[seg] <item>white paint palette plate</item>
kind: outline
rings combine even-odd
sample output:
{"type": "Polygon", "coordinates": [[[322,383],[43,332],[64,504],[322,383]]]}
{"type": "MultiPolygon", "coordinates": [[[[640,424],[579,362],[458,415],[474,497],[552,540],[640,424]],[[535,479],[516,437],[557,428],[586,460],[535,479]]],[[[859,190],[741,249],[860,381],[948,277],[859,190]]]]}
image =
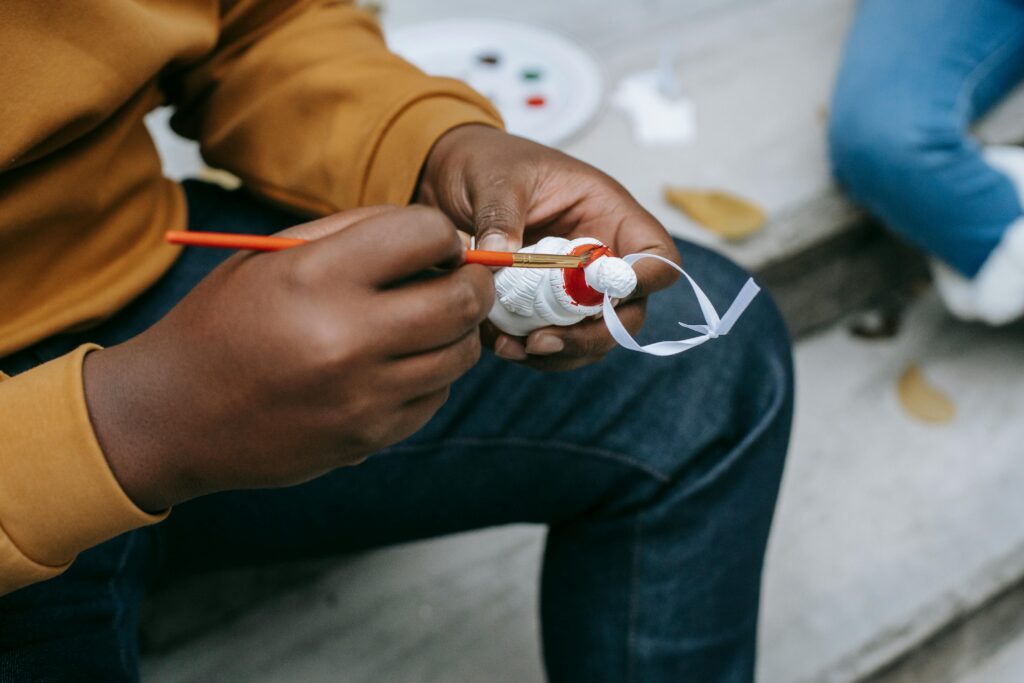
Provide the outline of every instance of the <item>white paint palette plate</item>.
{"type": "Polygon", "coordinates": [[[454,78],[464,81],[492,101],[503,117],[509,132],[549,145],[557,145],[579,131],[594,117],[601,105],[603,84],[599,68],[595,60],[578,45],[559,35],[533,26],[500,20],[457,19],[431,22],[388,30],[387,37],[391,49],[429,74],[454,78]]]}

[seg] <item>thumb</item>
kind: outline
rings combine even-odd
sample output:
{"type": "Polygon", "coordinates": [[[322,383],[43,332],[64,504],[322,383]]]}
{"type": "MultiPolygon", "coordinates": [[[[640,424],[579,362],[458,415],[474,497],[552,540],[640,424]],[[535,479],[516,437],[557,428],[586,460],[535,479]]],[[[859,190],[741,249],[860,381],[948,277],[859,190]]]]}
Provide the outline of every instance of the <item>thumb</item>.
{"type": "Polygon", "coordinates": [[[478,249],[493,251],[516,251],[522,247],[525,225],[527,201],[524,192],[504,186],[500,183],[484,191],[474,203],[473,218],[478,249]]]}
{"type": "Polygon", "coordinates": [[[391,205],[377,205],[379,206],[363,207],[344,211],[292,227],[278,233],[274,236],[308,240],[311,241],[323,238],[352,226],[369,218],[398,209],[399,207],[391,205]]]}

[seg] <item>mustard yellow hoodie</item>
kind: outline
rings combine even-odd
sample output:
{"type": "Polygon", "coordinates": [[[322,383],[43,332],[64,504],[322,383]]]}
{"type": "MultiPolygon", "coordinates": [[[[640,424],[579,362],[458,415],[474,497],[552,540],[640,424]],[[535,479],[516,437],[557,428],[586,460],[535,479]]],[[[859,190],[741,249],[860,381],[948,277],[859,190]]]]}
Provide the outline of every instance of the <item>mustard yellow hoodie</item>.
{"type": "MultiPolygon", "coordinates": [[[[251,191],[313,215],[364,205],[409,202],[421,165],[438,136],[466,122],[501,125],[497,114],[483,98],[457,81],[428,77],[388,51],[374,21],[350,2],[319,0],[111,0],[68,3],[4,0],[0,5],[0,295],[0,358],[57,332],[85,328],[111,315],[157,280],[177,257],[177,250],[161,242],[165,230],[184,228],[186,208],[180,187],[162,177],[159,158],[142,120],[156,106],[170,102],[178,110],[171,123],[179,133],[199,141],[206,162],[237,174],[251,191]]],[[[11,379],[0,375],[0,594],[60,573],[82,549],[159,518],[135,508],[112,475],[90,425],[80,378],[87,347],[11,379]]]]}

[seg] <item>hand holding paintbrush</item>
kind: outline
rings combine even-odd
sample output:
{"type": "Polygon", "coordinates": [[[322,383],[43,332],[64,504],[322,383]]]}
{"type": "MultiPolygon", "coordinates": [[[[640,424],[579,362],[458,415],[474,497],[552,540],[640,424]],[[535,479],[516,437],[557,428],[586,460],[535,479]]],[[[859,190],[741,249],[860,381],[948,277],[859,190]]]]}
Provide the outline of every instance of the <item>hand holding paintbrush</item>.
{"type": "Polygon", "coordinates": [[[90,352],[83,367],[88,404],[95,430],[117,479],[137,504],[152,511],[219,490],[294,484],[362,459],[403,439],[422,427],[445,401],[451,384],[477,363],[481,350],[479,327],[493,305],[493,274],[477,264],[447,270],[427,279],[415,275],[462,261],[465,249],[452,223],[434,208],[414,207],[400,209],[356,209],[293,228],[259,245],[286,249],[273,259],[227,258],[156,324],[127,342],[90,352]],[[307,248],[289,249],[307,240],[307,248]]]}

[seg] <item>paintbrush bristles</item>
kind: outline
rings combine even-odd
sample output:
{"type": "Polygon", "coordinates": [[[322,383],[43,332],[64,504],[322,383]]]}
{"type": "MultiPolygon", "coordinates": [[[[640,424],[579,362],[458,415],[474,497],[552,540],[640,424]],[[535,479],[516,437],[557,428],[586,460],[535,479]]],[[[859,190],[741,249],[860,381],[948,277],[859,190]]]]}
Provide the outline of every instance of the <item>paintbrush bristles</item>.
{"type": "Polygon", "coordinates": [[[583,256],[543,254],[519,253],[513,254],[513,267],[534,268],[550,268],[573,269],[584,267],[589,259],[583,256]]]}

